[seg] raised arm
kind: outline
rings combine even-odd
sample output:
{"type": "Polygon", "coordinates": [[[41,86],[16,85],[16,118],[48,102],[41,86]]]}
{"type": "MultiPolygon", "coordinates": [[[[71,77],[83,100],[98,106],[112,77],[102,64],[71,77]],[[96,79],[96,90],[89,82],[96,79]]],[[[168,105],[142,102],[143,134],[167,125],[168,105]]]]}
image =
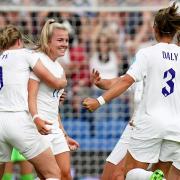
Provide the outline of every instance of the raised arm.
{"type": "Polygon", "coordinates": [[[118,76],[117,78],[109,79],[101,79],[101,78],[100,74],[97,70],[93,69],[91,75],[91,80],[92,84],[96,85],[97,87],[101,89],[106,90],[110,89],[113,85],[114,84],[115,84],[118,79],[118,76]]]}
{"type": "Polygon", "coordinates": [[[106,103],[107,102],[108,102],[117,97],[127,90],[135,81],[134,80],[130,75],[126,74],[126,75],[119,77],[115,84],[113,84],[113,86],[102,95],[106,103]]]}
{"type": "Polygon", "coordinates": [[[92,112],[93,111],[100,107],[100,105],[106,104],[105,103],[110,101],[120,95],[130,87],[134,82],[134,79],[129,75],[127,74],[122,77],[119,77],[115,84],[101,96],[96,99],[94,98],[86,98],[83,102],[83,106],[87,109],[92,112]]]}

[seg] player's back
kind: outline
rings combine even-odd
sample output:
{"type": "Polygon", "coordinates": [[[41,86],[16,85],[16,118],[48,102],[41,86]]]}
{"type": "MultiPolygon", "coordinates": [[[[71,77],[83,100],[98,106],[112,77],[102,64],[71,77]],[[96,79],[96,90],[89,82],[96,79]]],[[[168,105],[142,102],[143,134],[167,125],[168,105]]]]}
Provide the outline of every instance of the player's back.
{"type": "MultiPolygon", "coordinates": [[[[174,44],[163,43],[159,43],[155,45],[147,48],[142,49],[137,53],[136,60],[128,72],[136,81],[143,80],[144,84],[144,91],[143,95],[142,100],[138,108],[135,119],[137,127],[141,129],[145,132],[148,137],[155,138],[162,137],[168,139],[180,139],[180,126],[179,122],[180,112],[180,70],[179,72],[180,64],[180,48],[174,44]]],[[[136,134],[137,138],[141,138],[141,132],[136,134]]]]}
{"type": "Polygon", "coordinates": [[[0,111],[23,111],[28,109],[27,102],[27,83],[29,78],[30,68],[34,66],[37,61],[33,56],[33,52],[25,49],[18,49],[14,50],[8,50],[3,52],[0,57],[0,111]]]}
{"type": "Polygon", "coordinates": [[[144,96],[145,100],[144,100],[146,107],[146,112],[151,114],[160,114],[160,112],[164,113],[171,116],[175,114],[180,114],[179,105],[180,107],[180,74],[179,70],[180,66],[180,48],[177,46],[173,44],[162,43],[158,43],[157,45],[152,46],[149,48],[145,49],[144,54],[147,60],[147,67],[145,81],[145,94],[144,96]]]}

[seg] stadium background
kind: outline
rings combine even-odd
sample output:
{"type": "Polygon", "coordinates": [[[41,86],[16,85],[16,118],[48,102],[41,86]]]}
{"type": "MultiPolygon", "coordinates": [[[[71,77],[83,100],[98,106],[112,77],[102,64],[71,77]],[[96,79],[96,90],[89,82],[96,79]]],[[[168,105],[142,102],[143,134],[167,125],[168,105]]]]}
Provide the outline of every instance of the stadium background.
{"type": "MultiPolygon", "coordinates": [[[[153,17],[155,11],[169,4],[169,0],[0,0],[0,27],[10,23],[19,26],[24,34],[30,37],[36,42],[42,26],[45,20],[49,18],[53,18],[62,23],[68,28],[70,36],[70,47],[65,57],[59,59],[63,66],[66,72],[68,80],[68,85],[66,89],[67,97],[64,104],[60,106],[64,127],[70,136],[77,140],[80,144],[80,149],[72,154],[72,172],[75,180],[98,180],[100,176],[106,158],[113,148],[121,135],[133,111],[133,100],[131,92],[127,92],[110,103],[103,106],[100,110],[95,113],[90,113],[81,107],[82,99],[88,96],[92,96],[96,97],[103,92],[91,85],[90,78],[90,73],[93,67],[100,71],[103,78],[110,78],[122,75],[133,61],[135,52],[140,48],[153,44],[154,38],[152,33],[153,17]],[[100,54],[100,50],[107,52],[100,54]],[[99,62],[99,58],[104,60],[99,62]]],[[[19,168],[14,167],[17,174],[19,168]]]]}

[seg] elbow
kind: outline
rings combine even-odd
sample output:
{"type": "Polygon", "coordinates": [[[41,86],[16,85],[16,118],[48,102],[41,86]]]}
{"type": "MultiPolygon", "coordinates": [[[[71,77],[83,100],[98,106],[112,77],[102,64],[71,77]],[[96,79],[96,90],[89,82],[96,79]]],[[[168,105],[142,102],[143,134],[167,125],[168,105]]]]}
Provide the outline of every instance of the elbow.
{"type": "Polygon", "coordinates": [[[61,89],[66,87],[67,85],[67,80],[66,79],[62,80],[62,82],[61,89]]]}

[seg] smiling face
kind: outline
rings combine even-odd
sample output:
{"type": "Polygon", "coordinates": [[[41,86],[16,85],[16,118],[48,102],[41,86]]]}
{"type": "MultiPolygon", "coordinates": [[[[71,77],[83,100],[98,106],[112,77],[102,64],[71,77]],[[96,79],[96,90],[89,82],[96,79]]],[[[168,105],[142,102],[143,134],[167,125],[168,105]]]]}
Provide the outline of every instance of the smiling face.
{"type": "Polygon", "coordinates": [[[59,29],[57,28],[53,30],[52,36],[48,44],[49,50],[49,54],[48,54],[50,58],[54,61],[59,57],[65,56],[64,55],[66,50],[67,50],[69,43],[69,36],[67,31],[63,29],[59,29]]]}

